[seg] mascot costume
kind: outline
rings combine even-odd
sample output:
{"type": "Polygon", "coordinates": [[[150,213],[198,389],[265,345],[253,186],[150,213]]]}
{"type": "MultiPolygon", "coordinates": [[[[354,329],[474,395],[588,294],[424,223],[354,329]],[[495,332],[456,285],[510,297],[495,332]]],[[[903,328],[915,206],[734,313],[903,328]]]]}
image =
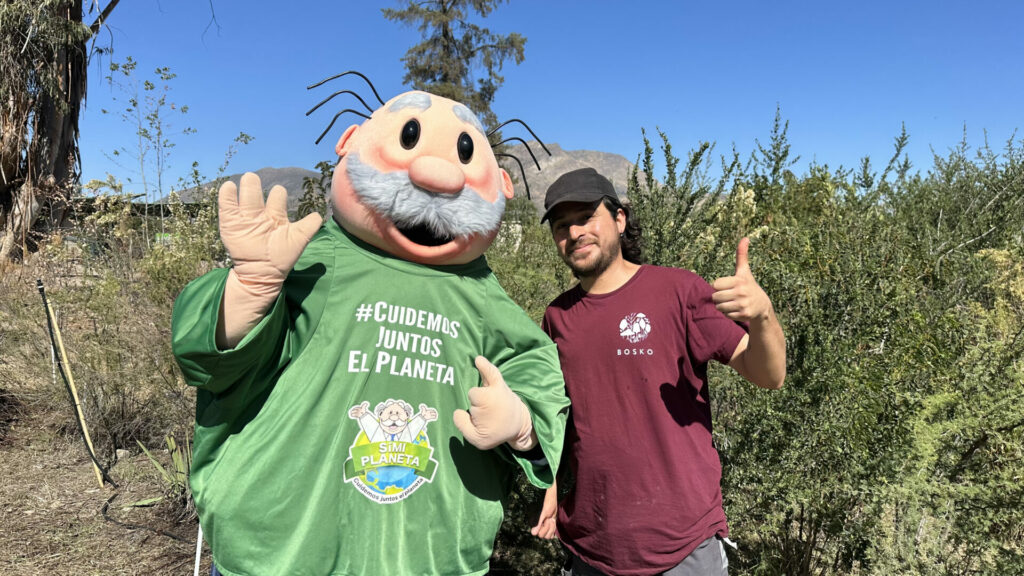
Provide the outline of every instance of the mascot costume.
{"type": "Polygon", "coordinates": [[[226,575],[484,575],[503,514],[502,503],[518,465],[536,487],[550,486],[560,460],[568,406],[555,346],[501,288],[482,255],[497,234],[506,199],[513,196],[512,180],[498,165],[481,123],[464,105],[424,92],[408,92],[385,103],[360,125],[349,126],[336,145],[339,160],[332,181],[333,218],[322,224],[317,213],[289,223],[284,188],[274,187],[265,201],[258,177],[250,173],[220,189],[219,200],[220,233],[234,266],[213,271],[192,282],[175,302],[172,333],[175,354],[188,382],[198,388],[192,486],[201,522],[219,571],[226,575]]]}

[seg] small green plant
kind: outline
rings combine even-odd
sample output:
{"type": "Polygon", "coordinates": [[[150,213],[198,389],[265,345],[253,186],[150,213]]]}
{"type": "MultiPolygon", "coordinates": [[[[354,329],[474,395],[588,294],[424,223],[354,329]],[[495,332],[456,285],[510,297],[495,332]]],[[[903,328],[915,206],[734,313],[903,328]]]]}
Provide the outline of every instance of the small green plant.
{"type": "Polygon", "coordinates": [[[331,186],[334,164],[328,160],[317,163],[316,168],[320,173],[319,178],[303,177],[303,194],[300,198],[297,208],[296,218],[300,219],[311,213],[315,212],[325,216],[328,207],[327,196],[331,186]]]}
{"type": "Polygon", "coordinates": [[[173,435],[166,435],[165,440],[166,447],[171,460],[169,467],[165,467],[155,455],[141,442],[137,443],[159,474],[163,491],[162,495],[133,502],[128,505],[134,507],[143,507],[152,506],[160,502],[167,502],[171,504],[176,517],[181,520],[194,516],[195,508],[189,483],[190,465],[192,458],[192,452],[191,443],[186,434],[184,444],[178,444],[173,435]]]}

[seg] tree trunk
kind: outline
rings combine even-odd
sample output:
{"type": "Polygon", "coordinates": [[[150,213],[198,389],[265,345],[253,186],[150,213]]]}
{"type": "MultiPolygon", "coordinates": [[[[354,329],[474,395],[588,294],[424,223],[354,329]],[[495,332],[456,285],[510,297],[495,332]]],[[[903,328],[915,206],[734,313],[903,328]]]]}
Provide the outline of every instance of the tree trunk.
{"type": "MultiPolygon", "coordinates": [[[[2,148],[0,155],[0,228],[0,261],[20,259],[35,243],[32,231],[44,211],[50,212],[49,226],[60,226],[68,199],[79,177],[78,120],[87,85],[86,39],[84,35],[76,35],[74,41],[70,37],[52,57],[43,62],[32,62],[36,72],[53,74],[57,87],[56,91],[39,90],[25,102],[15,104],[2,119],[2,148]]],[[[57,13],[46,17],[65,20],[70,24],[81,26],[83,14],[82,0],[73,0],[57,13]]]]}
{"type": "Polygon", "coordinates": [[[2,236],[0,240],[0,263],[15,259],[27,249],[28,241],[28,234],[40,211],[40,206],[30,185],[26,184],[13,190],[11,209],[5,215],[2,236]]]}

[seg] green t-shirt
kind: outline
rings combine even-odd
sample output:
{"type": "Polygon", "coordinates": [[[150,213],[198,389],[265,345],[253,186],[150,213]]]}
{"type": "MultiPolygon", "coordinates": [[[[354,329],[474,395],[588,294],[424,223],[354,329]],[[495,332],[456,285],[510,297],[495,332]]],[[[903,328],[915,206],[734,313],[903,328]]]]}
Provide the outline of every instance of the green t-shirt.
{"type": "Polygon", "coordinates": [[[542,488],[550,486],[560,459],[568,404],[554,344],[504,293],[482,257],[464,266],[429,267],[400,260],[359,241],[329,220],[308,245],[268,315],[233,350],[219,351],[214,336],[228,270],[217,269],[191,283],[176,300],[173,318],[173,348],[187,380],[199,388],[191,484],[203,528],[219,569],[227,575],[324,575],[328,574],[461,575],[485,573],[515,465],[521,466],[532,483],[542,488]],[[467,391],[481,382],[473,360],[478,354],[490,359],[529,408],[546,463],[531,462],[504,446],[484,452],[466,443],[451,419],[455,409],[468,409],[467,391]]]}

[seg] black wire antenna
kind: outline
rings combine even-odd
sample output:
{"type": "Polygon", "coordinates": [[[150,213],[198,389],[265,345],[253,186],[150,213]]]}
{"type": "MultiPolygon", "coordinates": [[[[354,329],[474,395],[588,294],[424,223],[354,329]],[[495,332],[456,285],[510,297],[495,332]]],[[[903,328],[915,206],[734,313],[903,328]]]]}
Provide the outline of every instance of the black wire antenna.
{"type": "Polygon", "coordinates": [[[359,72],[354,70],[350,70],[345,72],[329,77],[307,87],[307,89],[312,89],[320,86],[328,82],[347,75],[352,74],[356,75],[363,79],[374,93],[374,95],[382,106],[385,103],[382,99],[370,80],[366,76],[359,72]]]}
{"type": "MultiPolygon", "coordinates": [[[[380,105],[385,103],[370,80],[363,74],[354,70],[350,70],[345,72],[331,76],[311,85],[307,86],[307,90],[311,90],[331,81],[347,75],[356,75],[363,79],[370,88],[380,105]]],[[[342,94],[349,94],[355,97],[366,109],[371,115],[374,110],[365,100],[356,93],[350,90],[339,90],[318,103],[306,113],[307,117],[319,108],[334,98],[342,94]]],[[[318,145],[326,135],[332,128],[335,123],[340,116],[345,113],[353,113],[367,120],[371,116],[356,109],[346,108],[336,114],[326,128],[314,142],[318,145]]]]}
{"type": "MultiPolygon", "coordinates": [[[[525,122],[518,118],[514,118],[504,122],[487,132],[488,139],[503,127],[512,123],[517,123],[521,125],[532,135],[535,140],[550,157],[551,153],[543,142],[525,122]]],[[[530,144],[521,138],[513,136],[491,145],[492,149],[514,140],[521,142],[528,153],[534,162],[538,171],[540,171],[541,167],[534,153],[530,147],[530,144]]],[[[528,199],[532,199],[528,182],[523,165],[519,158],[514,155],[505,153],[494,153],[498,157],[504,157],[513,159],[519,167],[527,196],[528,199]]]]}

